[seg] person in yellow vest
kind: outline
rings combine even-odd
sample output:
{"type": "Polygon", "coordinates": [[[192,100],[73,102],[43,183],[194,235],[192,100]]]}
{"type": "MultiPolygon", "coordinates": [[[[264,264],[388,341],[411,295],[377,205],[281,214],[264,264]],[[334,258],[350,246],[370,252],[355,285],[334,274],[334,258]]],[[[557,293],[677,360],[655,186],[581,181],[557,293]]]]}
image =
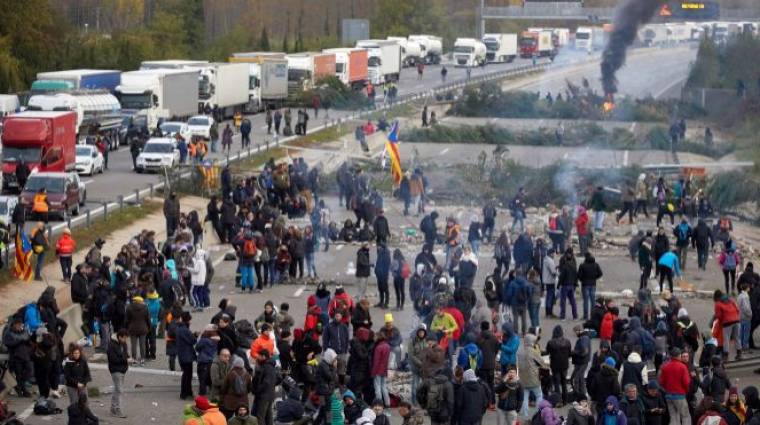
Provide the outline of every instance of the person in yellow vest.
{"type": "Polygon", "coordinates": [[[194,138],[188,146],[188,149],[190,158],[192,158],[193,164],[198,164],[198,160],[197,155],[198,152],[197,147],[197,139],[194,138]]]}
{"type": "Polygon", "coordinates": [[[237,131],[239,132],[240,130],[243,118],[242,113],[238,111],[234,113],[233,119],[234,125],[237,131]]]}
{"type": "Polygon", "coordinates": [[[46,189],[43,187],[38,190],[34,197],[32,208],[32,212],[37,218],[42,220],[46,223],[48,222],[49,204],[47,197],[46,189]]]}

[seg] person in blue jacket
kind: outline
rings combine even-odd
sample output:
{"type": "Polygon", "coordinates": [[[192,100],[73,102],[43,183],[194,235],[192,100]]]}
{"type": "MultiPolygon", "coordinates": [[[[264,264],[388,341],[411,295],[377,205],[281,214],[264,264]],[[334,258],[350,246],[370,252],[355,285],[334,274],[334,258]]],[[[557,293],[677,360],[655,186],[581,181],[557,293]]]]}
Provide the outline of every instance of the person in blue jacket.
{"type": "Polygon", "coordinates": [[[506,373],[510,365],[517,365],[517,353],[520,343],[520,339],[514,331],[510,322],[505,322],[502,326],[502,341],[500,347],[500,354],[499,359],[502,375],[506,373]]]}
{"type": "Polygon", "coordinates": [[[461,367],[463,370],[474,369],[475,373],[482,365],[482,353],[479,347],[475,343],[471,342],[462,347],[460,351],[457,360],[457,365],[461,367]]]}
{"type": "Polygon", "coordinates": [[[196,359],[195,345],[197,336],[191,332],[190,325],[192,318],[190,312],[185,311],[181,313],[181,320],[176,329],[175,334],[175,345],[177,353],[177,357],[182,371],[181,382],[180,398],[184,400],[189,400],[193,398],[192,386],[193,370],[193,364],[196,359]]]}
{"type": "Polygon", "coordinates": [[[664,280],[667,279],[670,291],[673,292],[673,277],[681,277],[680,263],[676,250],[672,250],[662,255],[658,261],[658,268],[660,292],[662,292],[664,280]]]}

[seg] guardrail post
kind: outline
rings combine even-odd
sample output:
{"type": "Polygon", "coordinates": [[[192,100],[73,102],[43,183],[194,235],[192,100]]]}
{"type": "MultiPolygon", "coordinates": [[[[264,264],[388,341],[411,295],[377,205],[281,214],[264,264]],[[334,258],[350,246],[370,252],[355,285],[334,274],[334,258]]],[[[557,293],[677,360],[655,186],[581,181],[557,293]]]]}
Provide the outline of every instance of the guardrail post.
{"type": "Polygon", "coordinates": [[[107,220],[108,208],[108,202],[103,202],[103,206],[104,212],[103,211],[104,219],[105,220],[107,220]]]}
{"type": "Polygon", "coordinates": [[[123,209],[124,201],[124,197],[123,195],[119,195],[117,198],[120,210],[123,209]]]}
{"type": "Polygon", "coordinates": [[[149,186],[150,192],[150,197],[154,197],[154,183],[150,183],[149,186]]]}
{"type": "Polygon", "coordinates": [[[86,211],[86,227],[89,227],[91,223],[91,210],[88,208],[86,211]]]}
{"type": "Polygon", "coordinates": [[[72,226],[71,223],[71,217],[69,217],[71,216],[67,217],[67,226],[70,230],[72,226]]]}
{"type": "Polygon", "coordinates": [[[139,189],[135,189],[135,200],[136,204],[138,204],[140,203],[139,194],[139,189]]]}

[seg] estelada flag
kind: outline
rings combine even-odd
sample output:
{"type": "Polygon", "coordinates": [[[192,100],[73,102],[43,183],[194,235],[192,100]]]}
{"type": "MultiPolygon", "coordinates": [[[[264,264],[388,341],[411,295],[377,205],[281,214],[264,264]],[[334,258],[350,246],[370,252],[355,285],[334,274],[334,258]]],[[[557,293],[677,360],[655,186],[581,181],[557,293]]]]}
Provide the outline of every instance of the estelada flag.
{"type": "Polygon", "coordinates": [[[31,242],[23,230],[16,234],[15,250],[15,260],[14,273],[16,277],[27,282],[31,281],[33,269],[31,264],[32,252],[31,242]]]}
{"type": "Polygon", "coordinates": [[[403,172],[401,166],[400,157],[398,147],[398,139],[399,125],[397,120],[392,123],[391,129],[387,137],[386,146],[386,150],[390,159],[391,171],[394,185],[398,186],[402,180],[403,172]]]}

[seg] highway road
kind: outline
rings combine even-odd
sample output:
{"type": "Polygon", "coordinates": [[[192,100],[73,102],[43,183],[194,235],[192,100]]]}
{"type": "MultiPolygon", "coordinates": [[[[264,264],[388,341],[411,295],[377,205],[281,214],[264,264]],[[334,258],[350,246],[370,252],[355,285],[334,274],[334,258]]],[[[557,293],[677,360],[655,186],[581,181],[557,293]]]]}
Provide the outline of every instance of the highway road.
{"type": "MultiPolygon", "coordinates": [[[[649,93],[660,96],[673,88],[673,82],[685,80],[689,63],[694,58],[695,50],[685,48],[663,50],[651,49],[634,53],[620,75],[622,93],[645,95],[649,93]]],[[[87,206],[82,210],[99,208],[105,202],[114,202],[120,195],[128,196],[152,183],[161,182],[161,176],[154,174],[137,174],[132,169],[131,156],[126,146],[109,154],[109,168],[104,174],[91,177],[82,177],[87,186],[87,206]]],[[[576,52],[563,52],[555,61],[557,69],[551,69],[545,74],[534,75],[506,83],[505,88],[550,91],[556,92],[565,86],[564,79],[568,78],[578,83],[585,76],[594,84],[598,84],[598,55],[591,56],[576,52]],[[567,66],[571,63],[581,63],[567,66]]],[[[399,96],[424,93],[442,85],[439,66],[427,66],[423,78],[419,80],[415,69],[403,69],[399,86],[399,96]]],[[[249,116],[253,124],[252,141],[254,145],[263,144],[273,136],[267,136],[263,114],[249,116]]],[[[510,64],[492,64],[482,69],[475,69],[472,73],[473,77],[529,65],[531,61],[519,59],[510,64]]],[[[448,64],[448,82],[465,78],[465,70],[448,64]]],[[[326,123],[324,110],[316,118],[311,110],[309,127],[313,128],[326,123]]],[[[342,118],[354,111],[329,111],[330,119],[342,118]]],[[[233,144],[233,157],[241,149],[237,134],[233,144]]],[[[222,154],[210,154],[210,159],[222,159],[222,154]]]]}

